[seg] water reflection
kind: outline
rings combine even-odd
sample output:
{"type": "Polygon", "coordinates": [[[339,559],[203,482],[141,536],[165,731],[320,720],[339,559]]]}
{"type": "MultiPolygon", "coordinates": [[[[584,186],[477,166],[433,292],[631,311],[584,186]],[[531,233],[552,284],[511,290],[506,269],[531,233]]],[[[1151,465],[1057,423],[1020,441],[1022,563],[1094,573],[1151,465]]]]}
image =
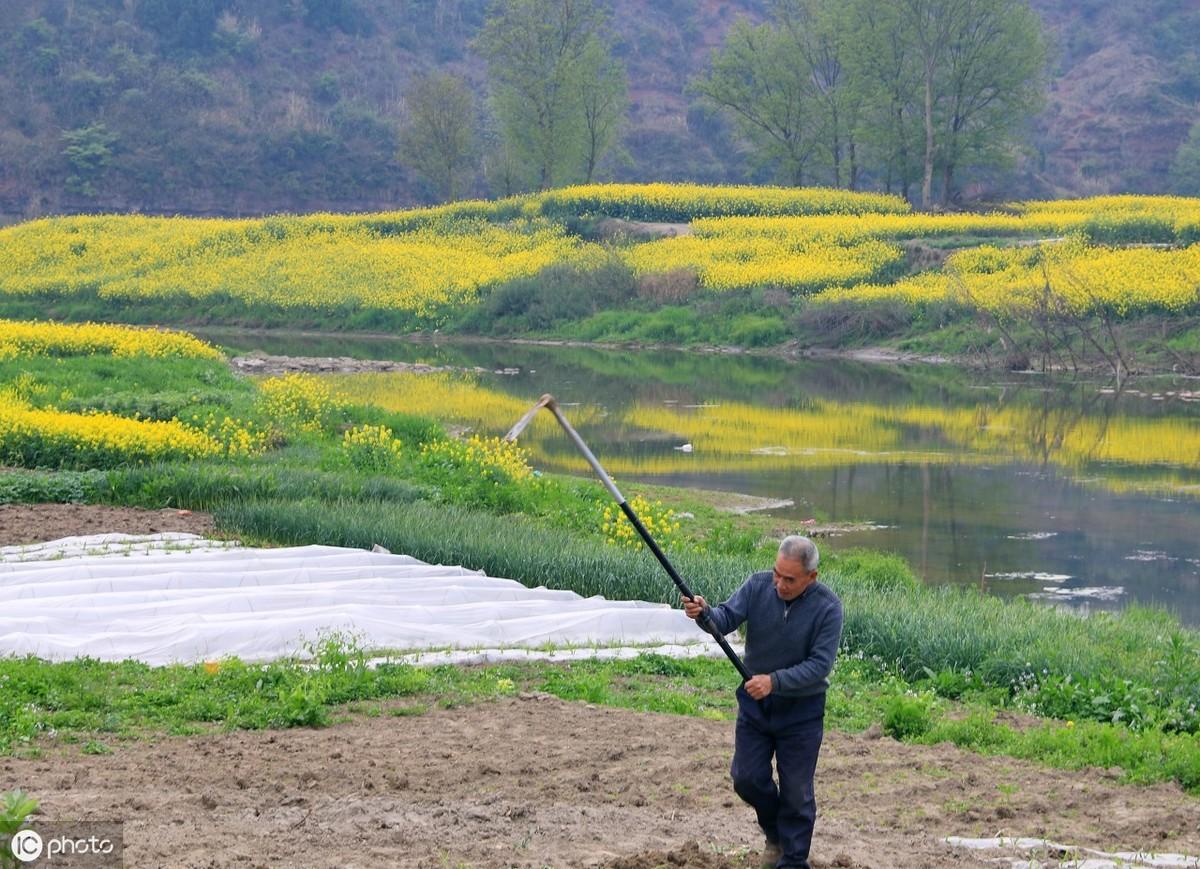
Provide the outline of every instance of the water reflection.
{"type": "MultiPolygon", "coordinates": [[[[831,539],[829,547],[866,546],[897,551],[930,583],[972,584],[1002,595],[1043,595],[1049,602],[1083,608],[1115,609],[1133,600],[1165,605],[1200,625],[1200,406],[1184,384],[1140,389],[1145,394],[1105,392],[1102,384],[1059,383],[1010,375],[987,378],[943,366],[906,368],[829,361],[796,363],[775,359],[660,353],[626,353],[511,345],[425,345],[383,341],[365,345],[339,338],[327,350],[310,338],[298,348],[240,337],[238,346],[280,353],[352,355],[521,372],[514,375],[451,376],[357,375],[335,378],[338,388],[349,396],[500,434],[543,392],[555,392],[580,431],[616,476],[794,500],[794,507],[775,512],[782,528],[815,517],[833,522],[866,521],[880,527],[831,539]]],[[[543,467],[586,474],[586,467],[545,416],[523,438],[543,467]]]]}

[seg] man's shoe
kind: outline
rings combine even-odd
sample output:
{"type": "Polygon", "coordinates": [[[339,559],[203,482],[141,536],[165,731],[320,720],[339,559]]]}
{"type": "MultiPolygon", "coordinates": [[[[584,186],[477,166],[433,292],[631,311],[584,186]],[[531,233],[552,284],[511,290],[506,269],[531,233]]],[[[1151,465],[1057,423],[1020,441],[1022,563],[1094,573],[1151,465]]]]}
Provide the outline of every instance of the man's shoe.
{"type": "Polygon", "coordinates": [[[779,842],[766,838],[760,864],[763,869],[773,869],[782,856],[782,849],[779,842]]]}

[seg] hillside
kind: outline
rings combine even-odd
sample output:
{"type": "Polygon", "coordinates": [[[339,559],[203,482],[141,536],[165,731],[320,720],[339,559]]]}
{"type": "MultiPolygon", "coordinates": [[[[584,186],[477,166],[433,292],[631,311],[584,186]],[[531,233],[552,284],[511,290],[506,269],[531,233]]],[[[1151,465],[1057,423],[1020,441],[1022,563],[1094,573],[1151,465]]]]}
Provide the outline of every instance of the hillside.
{"type": "Polygon", "coordinates": [[[1200,27],[1200,9],[1193,3],[1165,0],[1136,4],[1095,0],[1068,3],[1061,0],[1032,0],[1055,39],[1056,55],[1051,69],[1046,108],[1036,121],[1035,156],[1021,181],[1023,189],[1038,196],[1164,191],[1171,159],[1193,123],[1200,119],[1200,54],[1194,37],[1200,27]]]}
{"type": "Polygon", "coordinates": [[[0,315],[19,318],[276,327],[397,333],[413,331],[635,344],[774,348],[773,352],[835,348],[843,352],[871,344],[1013,368],[1107,368],[1118,378],[1135,371],[1170,370],[1199,375],[1200,198],[1117,196],[1007,203],[1005,212],[921,214],[898,196],[818,188],[616,184],[572,187],[499,200],[460,202],[432,208],[350,215],[320,214],[235,220],[136,216],[87,216],[41,219],[0,230],[0,315]]]}
{"type": "MultiPolygon", "coordinates": [[[[11,221],[48,213],[102,211],[239,215],[281,211],[366,210],[421,203],[425,192],[395,156],[405,83],[416,73],[439,66],[464,75],[482,95],[486,70],[469,45],[485,18],[486,0],[405,0],[390,4],[273,0],[252,4],[231,0],[17,0],[0,7],[0,220],[11,221]]],[[[1032,129],[1030,154],[1004,188],[1005,194],[1061,195],[1116,191],[1163,191],[1170,160],[1195,117],[1200,88],[1200,61],[1189,39],[1200,15],[1182,0],[1157,0],[1149,10],[1115,2],[1035,0],[1056,44],[1047,106],[1032,129]]],[[[693,104],[685,89],[738,15],[762,16],[762,0],[613,0],[613,22],[619,33],[618,50],[629,71],[631,108],[623,158],[606,168],[616,180],[754,181],[724,123],[693,104]]],[[[488,193],[485,177],[478,178],[476,193],[488,193]]],[[[974,194],[988,198],[994,191],[976,186],[974,194]]]]}

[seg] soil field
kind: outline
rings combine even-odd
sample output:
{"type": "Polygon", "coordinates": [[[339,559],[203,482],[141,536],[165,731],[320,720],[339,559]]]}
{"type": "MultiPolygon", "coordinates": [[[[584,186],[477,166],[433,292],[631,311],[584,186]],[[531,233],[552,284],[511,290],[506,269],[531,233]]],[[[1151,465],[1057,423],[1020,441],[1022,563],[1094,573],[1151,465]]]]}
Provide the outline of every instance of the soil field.
{"type": "Polygon", "coordinates": [[[152,510],[139,508],[68,504],[0,504],[0,546],[23,545],[66,537],[120,532],[132,534],[149,534],[165,532],[186,532],[214,537],[214,524],[210,514],[173,509],[152,510]]]}
{"type": "MultiPolygon", "coordinates": [[[[383,704],[379,717],[363,715],[326,729],[219,733],[117,744],[110,755],[82,755],[78,746],[51,747],[40,759],[0,758],[0,792],[20,785],[41,800],[44,820],[123,822],[126,866],[483,867],[601,866],[634,869],[657,866],[738,867],[755,865],[760,839],[751,813],[733,794],[728,779],[733,723],[572,704],[539,694],[452,709],[431,708],[422,714],[391,714],[412,702],[383,704]]],[[[1061,772],[1005,758],[985,758],[948,746],[913,746],[875,735],[828,733],[817,773],[819,816],[813,854],[815,867],[944,867],[997,865],[942,843],[941,836],[1023,835],[1100,848],[1200,853],[1200,803],[1173,786],[1123,787],[1107,771],[1061,772]]]]}

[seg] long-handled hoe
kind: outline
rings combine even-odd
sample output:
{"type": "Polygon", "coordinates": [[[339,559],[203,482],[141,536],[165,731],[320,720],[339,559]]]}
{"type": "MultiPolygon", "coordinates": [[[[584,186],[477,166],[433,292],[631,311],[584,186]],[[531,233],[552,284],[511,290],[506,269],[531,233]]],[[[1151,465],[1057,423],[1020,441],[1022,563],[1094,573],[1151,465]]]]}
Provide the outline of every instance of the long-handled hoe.
{"type": "MultiPolygon", "coordinates": [[[[693,593],[663,552],[584,441],[563,415],[552,395],[546,393],[512,428],[505,437],[505,441],[514,441],[528,425],[540,409],[546,408],[552,413],[573,443],[582,454],[633,526],[673,581],[682,595],[690,600],[694,599],[693,593]]],[[[714,637],[727,657],[745,680],[752,678],[752,674],[725,638],[712,624],[706,613],[702,613],[697,622],[714,637]]]]}

